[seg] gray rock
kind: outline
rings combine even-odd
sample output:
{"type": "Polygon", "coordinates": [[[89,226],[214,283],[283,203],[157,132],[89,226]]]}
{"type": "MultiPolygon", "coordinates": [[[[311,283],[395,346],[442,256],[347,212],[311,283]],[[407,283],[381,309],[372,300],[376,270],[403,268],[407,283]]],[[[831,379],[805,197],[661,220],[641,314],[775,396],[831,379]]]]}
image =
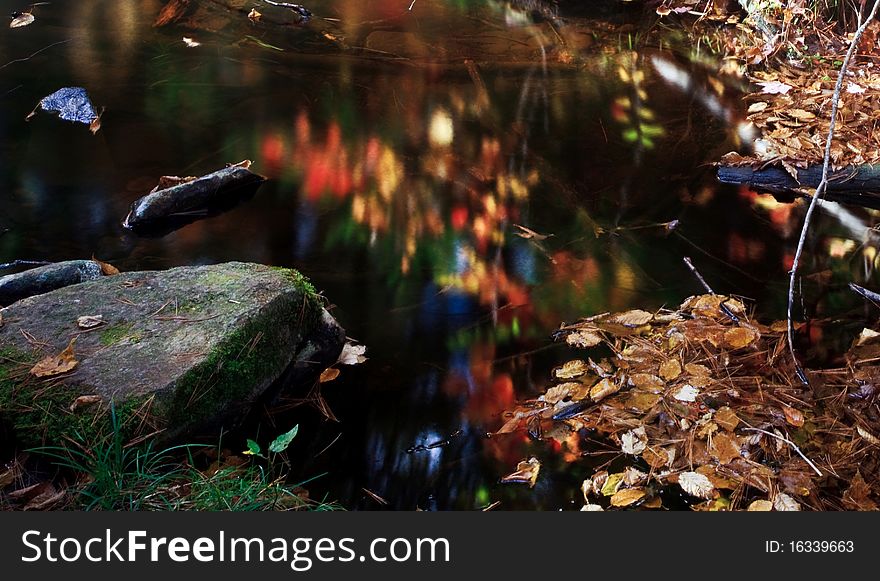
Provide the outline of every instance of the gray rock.
{"type": "Polygon", "coordinates": [[[0,311],[0,412],[21,440],[27,444],[58,443],[69,437],[91,443],[109,434],[111,401],[117,428],[127,441],[159,433],[163,441],[187,436],[205,428],[236,421],[282,377],[299,381],[336,360],[344,341],[344,333],[322,307],[320,298],[309,283],[296,271],[242,263],[229,263],[211,266],[185,267],[157,272],[134,272],[106,277],[19,301],[0,311]],[[28,372],[35,360],[60,353],[73,338],[77,368],[59,377],[38,379],[28,372]],[[105,325],[91,331],[78,329],[78,317],[102,315],[105,325]]]}
{"type": "Polygon", "coordinates": [[[18,273],[0,277],[0,306],[9,305],[21,299],[49,292],[67,286],[101,278],[102,274],[101,266],[97,262],[90,260],[73,260],[45,265],[18,273]]]}

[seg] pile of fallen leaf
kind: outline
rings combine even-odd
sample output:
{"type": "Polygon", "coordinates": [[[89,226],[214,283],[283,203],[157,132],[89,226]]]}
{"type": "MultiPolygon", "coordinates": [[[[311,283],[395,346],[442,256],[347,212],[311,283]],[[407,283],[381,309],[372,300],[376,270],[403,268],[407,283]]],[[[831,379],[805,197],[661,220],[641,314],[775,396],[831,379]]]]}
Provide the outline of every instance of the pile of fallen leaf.
{"type": "MultiPolygon", "coordinates": [[[[768,325],[753,321],[740,299],[717,295],[704,295],[688,298],[678,310],[652,313],[640,310],[595,316],[558,329],[557,338],[596,355],[570,361],[553,371],[554,382],[540,398],[522,403],[509,413],[499,435],[526,429],[533,438],[552,438],[570,444],[573,435],[582,440],[603,441],[620,452],[583,483],[584,511],[608,508],[663,508],[661,492],[679,490],[688,505],[697,510],[876,510],[880,492],[880,334],[866,329],[851,347],[846,368],[809,372],[809,387],[797,380],[787,352],[784,321],[768,325]],[[609,472],[605,467],[621,464],[625,467],[609,472]]],[[[535,458],[522,462],[505,481],[535,484],[541,466],[535,458]]]]}

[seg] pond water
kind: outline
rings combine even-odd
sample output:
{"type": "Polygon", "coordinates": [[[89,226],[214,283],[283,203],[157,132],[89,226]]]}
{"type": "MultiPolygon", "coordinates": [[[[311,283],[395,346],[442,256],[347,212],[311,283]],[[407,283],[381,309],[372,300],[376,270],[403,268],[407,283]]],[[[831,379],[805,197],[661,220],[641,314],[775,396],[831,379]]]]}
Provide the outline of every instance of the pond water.
{"type": "MultiPolygon", "coordinates": [[[[0,233],[0,259],[59,260],[95,256],[128,271],[237,260],[298,268],[323,291],[349,336],[367,345],[369,360],[321,389],[336,422],[291,397],[227,442],[233,448],[258,433],[269,436],[301,423],[294,450],[294,478],[310,479],[309,492],[354,509],[478,509],[499,501],[499,508],[580,508],[580,484],[590,467],[613,459],[607,448],[533,441],[526,435],[486,437],[504,422],[500,414],[518,399],[535,396],[570,353],[549,338],[560,322],[600,312],[678,304],[701,289],[681,261],[688,254],[716,289],[755,298],[769,313],[781,311],[786,257],[792,252],[774,217],[737,189],[717,186],[710,163],[737,146],[743,132],[737,86],[708,74],[699,61],[642,41],[645,28],[612,2],[600,22],[564,13],[560,19],[495,1],[405,1],[313,0],[308,6],[316,16],[304,26],[279,28],[246,20],[250,3],[275,16],[263,3],[225,2],[246,10],[230,13],[217,3],[201,2],[204,13],[161,27],[152,26],[164,3],[156,0],[58,1],[37,8],[34,25],[0,31],[0,233]],[[225,214],[201,220],[161,237],[138,238],[120,227],[131,202],[151,189],[159,175],[200,175],[244,158],[269,179],[254,197],[225,214]],[[96,106],[105,108],[100,133],[42,114],[24,121],[39,99],[63,86],[85,86],[96,106]],[[532,454],[545,464],[537,488],[499,484],[499,479],[532,454]],[[184,35],[202,44],[188,48],[184,35]]],[[[6,13],[25,7],[3,0],[6,13]]]]}

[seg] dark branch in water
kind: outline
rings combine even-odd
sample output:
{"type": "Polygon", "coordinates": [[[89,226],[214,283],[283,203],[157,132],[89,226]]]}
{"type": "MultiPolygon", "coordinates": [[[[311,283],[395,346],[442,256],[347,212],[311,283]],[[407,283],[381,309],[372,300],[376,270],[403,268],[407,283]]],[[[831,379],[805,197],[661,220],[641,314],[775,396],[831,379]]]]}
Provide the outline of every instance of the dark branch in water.
{"type": "Polygon", "coordinates": [[[869,290],[854,283],[850,283],[849,288],[864,298],[874,303],[878,306],[880,306],[880,294],[869,290]]]}

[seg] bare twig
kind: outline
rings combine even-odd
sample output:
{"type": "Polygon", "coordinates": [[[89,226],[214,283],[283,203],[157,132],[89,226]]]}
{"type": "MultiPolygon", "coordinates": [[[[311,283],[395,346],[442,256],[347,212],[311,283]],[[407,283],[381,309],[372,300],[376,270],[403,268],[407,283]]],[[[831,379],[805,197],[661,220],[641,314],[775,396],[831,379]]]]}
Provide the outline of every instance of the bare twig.
{"type": "Polygon", "coordinates": [[[854,283],[849,283],[849,288],[864,298],[874,303],[875,305],[880,306],[880,294],[869,290],[854,283]]]}
{"type": "Polygon", "coordinates": [[[876,15],[880,6],[880,0],[875,0],[869,16],[860,24],[854,35],[840,69],[832,99],[832,108],[829,128],[825,146],[822,170],[822,178],[810,202],[801,231],[790,274],[787,309],[787,339],[789,348],[798,377],[805,386],[810,384],[798,360],[794,344],[794,326],[792,314],[794,301],[795,287],[800,260],[813,214],[827,188],[831,158],[831,150],[843,84],[847,71],[860,39],[870,23],[876,15]]]}
{"type": "MultiPolygon", "coordinates": [[[[702,285],[708,294],[713,295],[717,295],[705,280],[693,264],[690,257],[683,257],[683,260],[686,265],[702,285]]],[[[722,301],[719,306],[720,310],[730,319],[735,323],[739,324],[739,319],[725,303],[725,301],[722,301]]]]}
{"type": "Polygon", "coordinates": [[[759,428],[749,427],[744,428],[744,430],[758,432],[777,439],[789,445],[820,477],[824,475],[821,471],[800,449],[794,442],[782,436],[759,428]]]}

